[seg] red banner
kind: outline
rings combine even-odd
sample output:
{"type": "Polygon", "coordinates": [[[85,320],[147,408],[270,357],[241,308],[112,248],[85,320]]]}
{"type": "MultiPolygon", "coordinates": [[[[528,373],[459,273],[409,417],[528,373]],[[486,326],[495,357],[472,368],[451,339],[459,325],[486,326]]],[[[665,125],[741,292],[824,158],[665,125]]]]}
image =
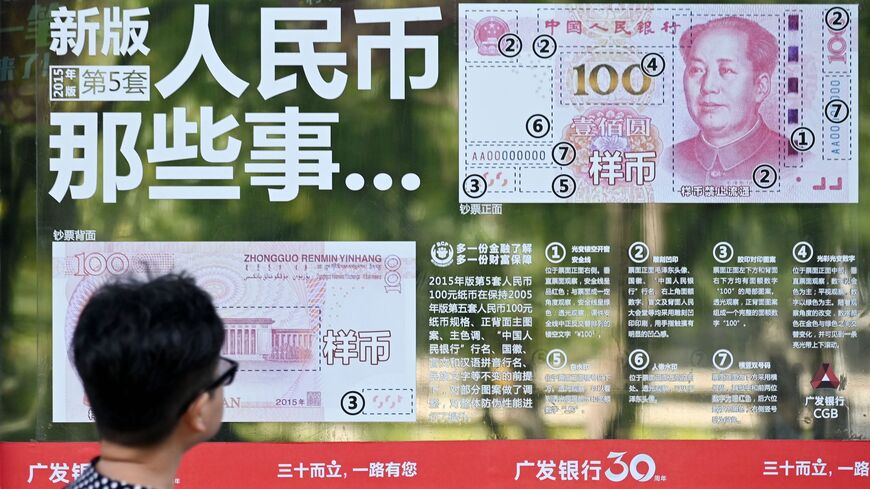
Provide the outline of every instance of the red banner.
{"type": "MultiPolygon", "coordinates": [[[[575,441],[534,441],[495,441],[292,443],[207,443],[193,449],[184,459],[175,485],[180,488],[266,488],[309,487],[340,488],[380,487],[485,488],[566,486],[581,483],[589,487],[633,487],[733,489],[735,483],[768,488],[808,488],[813,487],[870,488],[870,442],[848,441],[637,441],[615,440],[575,441]]],[[[37,488],[59,488],[68,484],[99,451],[95,443],[0,443],[0,489],[37,488]]]]}

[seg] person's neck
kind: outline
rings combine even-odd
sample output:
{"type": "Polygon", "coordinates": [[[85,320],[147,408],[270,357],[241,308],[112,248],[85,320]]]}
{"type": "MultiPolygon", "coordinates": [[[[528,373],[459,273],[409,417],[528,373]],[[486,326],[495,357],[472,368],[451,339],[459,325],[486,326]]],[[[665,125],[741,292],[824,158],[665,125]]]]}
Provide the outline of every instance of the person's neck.
{"type": "Polygon", "coordinates": [[[737,136],[730,134],[718,137],[714,135],[706,135],[702,134],[702,136],[707,143],[715,148],[721,148],[734,143],[744,138],[760,125],[760,117],[755,117],[752,122],[747,124],[739,131],[737,136]]]}
{"type": "Polygon", "coordinates": [[[153,489],[173,489],[176,473],[182,457],[184,450],[167,443],[145,448],[129,447],[102,440],[99,460],[95,469],[103,476],[130,484],[143,486],[153,489]]]}

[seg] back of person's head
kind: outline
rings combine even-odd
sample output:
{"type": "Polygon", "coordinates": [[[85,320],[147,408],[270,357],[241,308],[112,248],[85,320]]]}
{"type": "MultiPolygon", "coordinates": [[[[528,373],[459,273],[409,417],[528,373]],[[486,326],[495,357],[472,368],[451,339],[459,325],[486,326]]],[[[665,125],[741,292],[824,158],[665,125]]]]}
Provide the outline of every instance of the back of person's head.
{"type": "Polygon", "coordinates": [[[148,446],[160,443],[173,432],[186,406],[213,378],[224,339],[224,328],[208,294],[196,286],[190,277],[172,274],[147,281],[128,279],[105,285],[95,293],[81,313],[73,338],[74,363],[84,386],[100,435],[105,440],[128,446],[148,446]]]}

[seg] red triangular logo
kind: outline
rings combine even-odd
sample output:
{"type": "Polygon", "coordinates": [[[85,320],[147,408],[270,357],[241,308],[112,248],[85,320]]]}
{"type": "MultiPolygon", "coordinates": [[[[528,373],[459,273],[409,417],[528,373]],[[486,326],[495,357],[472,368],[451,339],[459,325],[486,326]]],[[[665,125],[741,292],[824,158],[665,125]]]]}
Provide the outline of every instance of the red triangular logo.
{"type": "Polygon", "coordinates": [[[811,384],[814,389],[827,388],[837,389],[840,384],[840,380],[834,372],[829,363],[823,363],[819,368],[811,380],[811,384]]]}

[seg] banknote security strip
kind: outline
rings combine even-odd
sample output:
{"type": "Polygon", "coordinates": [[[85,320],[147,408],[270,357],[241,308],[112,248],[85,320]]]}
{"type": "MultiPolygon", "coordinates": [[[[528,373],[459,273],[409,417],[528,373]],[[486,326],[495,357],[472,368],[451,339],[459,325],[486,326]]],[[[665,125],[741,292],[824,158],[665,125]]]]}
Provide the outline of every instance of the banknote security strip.
{"type": "Polygon", "coordinates": [[[416,418],[415,283],[415,242],[54,242],[53,247],[53,421],[58,422],[87,422],[93,418],[71,359],[70,344],[78,317],[93,292],[112,279],[128,276],[140,278],[184,271],[209,293],[225,325],[226,339],[221,353],[241,363],[234,383],[224,389],[225,421],[415,422],[416,418]]]}
{"type": "Polygon", "coordinates": [[[459,199],[461,203],[592,203],[606,202],[735,203],[851,203],[858,202],[858,5],[762,5],[460,4],[459,57],[459,199]]]}

